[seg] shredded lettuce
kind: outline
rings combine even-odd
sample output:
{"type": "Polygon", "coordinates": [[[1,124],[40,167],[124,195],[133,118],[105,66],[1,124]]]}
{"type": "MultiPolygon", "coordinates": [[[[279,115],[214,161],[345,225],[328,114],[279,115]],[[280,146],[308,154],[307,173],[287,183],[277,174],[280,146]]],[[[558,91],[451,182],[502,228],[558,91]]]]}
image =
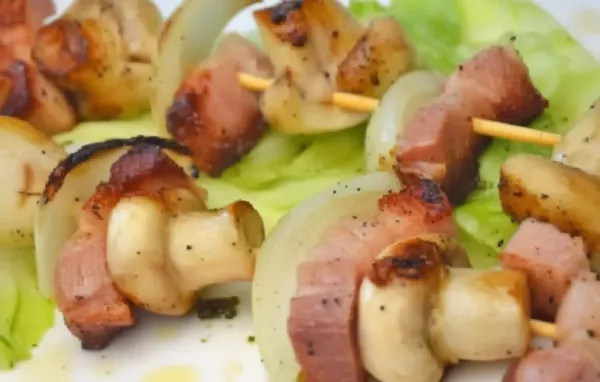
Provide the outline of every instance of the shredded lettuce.
{"type": "Polygon", "coordinates": [[[54,306],[52,302],[41,295],[37,289],[35,268],[33,251],[29,250],[0,251],[0,371],[12,368],[16,362],[30,358],[32,348],[36,346],[47,329],[52,327],[54,318],[54,306]]]}
{"type": "MultiPolygon", "coordinates": [[[[414,43],[422,66],[448,74],[461,62],[481,49],[494,43],[513,44],[526,62],[535,85],[550,102],[550,108],[531,126],[538,129],[561,133],[565,133],[570,121],[579,117],[600,94],[600,66],[589,53],[582,48],[554,18],[534,4],[524,0],[391,0],[388,7],[375,6],[375,0],[352,0],[350,7],[364,19],[387,12],[399,19],[414,43]]],[[[455,210],[455,219],[461,231],[461,238],[475,266],[488,266],[496,262],[496,255],[517,228],[502,210],[499,200],[497,188],[500,166],[509,155],[526,152],[549,156],[550,150],[535,145],[495,140],[480,160],[480,188],[470,197],[466,203],[455,210]]]]}

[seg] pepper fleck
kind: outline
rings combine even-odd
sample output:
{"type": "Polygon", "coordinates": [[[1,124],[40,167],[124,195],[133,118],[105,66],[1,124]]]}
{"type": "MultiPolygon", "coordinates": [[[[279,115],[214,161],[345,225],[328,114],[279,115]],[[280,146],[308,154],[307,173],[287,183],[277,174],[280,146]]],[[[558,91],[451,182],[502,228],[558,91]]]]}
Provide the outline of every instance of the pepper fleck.
{"type": "Polygon", "coordinates": [[[595,338],[596,336],[596,334],[594,330],[590,329],[589,330],[588,328],[587,333],[590,338],[595,338]]]}

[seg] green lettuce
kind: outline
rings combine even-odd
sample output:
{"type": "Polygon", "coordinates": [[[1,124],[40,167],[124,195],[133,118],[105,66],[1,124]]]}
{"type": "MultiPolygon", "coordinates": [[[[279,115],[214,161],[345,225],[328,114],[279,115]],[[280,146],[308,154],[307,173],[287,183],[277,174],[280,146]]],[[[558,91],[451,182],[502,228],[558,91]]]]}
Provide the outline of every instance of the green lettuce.
{"type": "MultiPolygon", "coordinates": [[[[600,67],[594,58],[560,26],[556,20],[531,2],[524,0],[391,0],[385,8],[372,1],[351,0],[350,8],[364,19],[387,13],[396,17],[404,26],[407,34],[414,42],[422,66],[448,74],[461,62],[481,49],[494,43],[513,44],[528,66],[534,84],[550,102],[550,108],[531,126],[537,129],[561,133],[569,126],[568,122],[578,118],[600,94],[600,67]]],[[[493,265],[497,260],[496,252],[500,251],[517,227],[502,210],[499,200],[497,188],[500,166],[509,155],[526,152],[547,156],[551,155],[550,149],[528,144],[495,140],[480,160],[480,187],[465,204],[455,209],[455,219],[460,229],[462,242],[467,248],[474,265],[483,267],[493,265]]]]}
{"type": "Polygon", "coordinates": [[[30,358],[32,348],[34,348],[48,328],[52,327],[54,319],[54,306],[52,302],[41,295],[37,289],[34,254],[31,250],[0,251],[0,371],[12,368],[16,362],[30,358]]]}
{"type": "Polygon", "coordinates": [[[221,206],[238,199],[248,200],[256,207],[263,217],[267,231],[273,228],[279,219],[300,202],[312,195],[332,187],[335,183],[355,176],[364,172],[364,127],[357,127],[349,130],[325,134],[318,137],[287,136],[270,130],[252,152],[239,163],[229,169],[218,179],[203,176],[199,180],[200,184],[209,191],[209,206],[214,207],[221,206]]]}

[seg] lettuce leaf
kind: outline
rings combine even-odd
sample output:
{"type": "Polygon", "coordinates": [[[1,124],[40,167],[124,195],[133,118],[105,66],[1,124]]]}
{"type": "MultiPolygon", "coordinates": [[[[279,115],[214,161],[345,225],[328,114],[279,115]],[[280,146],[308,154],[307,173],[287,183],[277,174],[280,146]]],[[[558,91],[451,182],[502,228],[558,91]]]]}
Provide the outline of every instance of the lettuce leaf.
{"type": "Polygon", "coordinates": [[[53,326],[54,316],[54,306],[52,302],[41,295],[37,288],[33,250],[0,251],[0,370],[11,369],[16,362],[28,359],[31,355],[31,351],[41,339],[46,330],[53,326]]]}
{"type": "MultiPolygon", "coordinates": [[[[421,65],[448,74],[462,61],[479,50],[494,43],[513,44],[526,62],[535,85],[550,102],[550,108],[531,126],[537,129],[564,133],[570,121],[579,117],[600,94],[600,66],[588,52],[584,50],[554,18],[534,4],[525,0],[390,0],[388,8],[374,7],[374,0],[351,0],[350,7],[364,19],[386,12],[395,16],[404,26],[409,37],[414,41],[421,65]]],[[[509,155],[526,152],[547,156],[551,155],[550,149],[528,144],[495,140],[480,160],[480,189],[473,193],[466,203],[455,210],[455,219],[460,229],[463,243],[466,247],[475,266],[490,266],[496,259],[495,254],[501,249],[517,228],[502,211],[497,190],[500,166],[509,155]]]]}

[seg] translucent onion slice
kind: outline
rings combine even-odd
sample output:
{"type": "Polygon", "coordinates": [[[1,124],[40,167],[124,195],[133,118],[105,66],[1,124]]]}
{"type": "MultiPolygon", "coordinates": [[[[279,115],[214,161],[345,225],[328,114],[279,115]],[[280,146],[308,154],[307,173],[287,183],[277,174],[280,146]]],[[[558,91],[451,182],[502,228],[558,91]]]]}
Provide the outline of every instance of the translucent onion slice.
{"type": "Polygon", "coordinates": [[[334,189],[320,193],[303,202],[282,219],[264,243],[257,260],[252,296],[253,302],[253,320],[258,343],[262,358],[272,381],[294,381],[299,370],[287,331],[287,320],[289,315],[290,301],[296,289],[296,268],[304,260],[321,237],[325,230],[343,218],[354,216],[368,218],[376,214],[378,197],[390,190],[398,190],[400,185],[397,179],[390,173],[375,173],[361,176],[337,185],[334,189]]]}
{"type": "Polygon", "coordinates": [[[2,167],[0,174],[0,233],[0,246],[22,247],[33,245],[33,227],[36,205],[41,191],[51,171],[66,154],[63,149],[58,146],[47,136],[26,122],[13,118],[1,116],[0,121],[0,160],[2,167]]]}
{"type": "Polygon", "coordinates": [[[151,101],[152,111],[160,136],[168,136],[165,120],[165,113],[173,101],[173,96],[191,69],[209,56],[213,48],[214,43],[232,18],[247,6],[257,2],[257,0],[185,0],[175,11],[165,23],[160,35],[157,54],[153,62],[155,73],[151,101]]]}
{"type": "Polygon", "coordinates": [[[368,172],[385,171],[390,171],[395,162],[394,150],[396,143],[402,136],[405,126],[414,115],[419,108],[437,96],[442,93],[443,77],[434,72],[422,70],[418,70],[403,75],[391,86],[382,99],[379,107],[372,116],[367,128],[365,144],[366,166],[368,172]]]}
{"type": "Polygon", "coordinates": [[[600,176],[600,100],[599,98],[585,114],[569,127],[568,132],[563,137],[562,141],[554,147],[554,160],[575,167],[579,168],[589,173],[600,176]]]}
{"type": "MultiPolygon", "coordinates": [[[[60,251],[66,240],[73,235],[77,227],[77,213],[83,204],[95,191],[97,185],[108,179],[111,165],[133,144],[144,142],[167,148],[176,148],[177,146],[169,141],[154,137],[140,137],[129,139],[116,139],[84,146],[60,162],[49,177],[40,201],[35,220],[34,234],[38,283],[41,293],[48,297],[54,297],[54,275],[60,251]]],[[[187,162],[181,156],[172,151],[168,151],[169,155],[179,164],[187,162]]]]}

